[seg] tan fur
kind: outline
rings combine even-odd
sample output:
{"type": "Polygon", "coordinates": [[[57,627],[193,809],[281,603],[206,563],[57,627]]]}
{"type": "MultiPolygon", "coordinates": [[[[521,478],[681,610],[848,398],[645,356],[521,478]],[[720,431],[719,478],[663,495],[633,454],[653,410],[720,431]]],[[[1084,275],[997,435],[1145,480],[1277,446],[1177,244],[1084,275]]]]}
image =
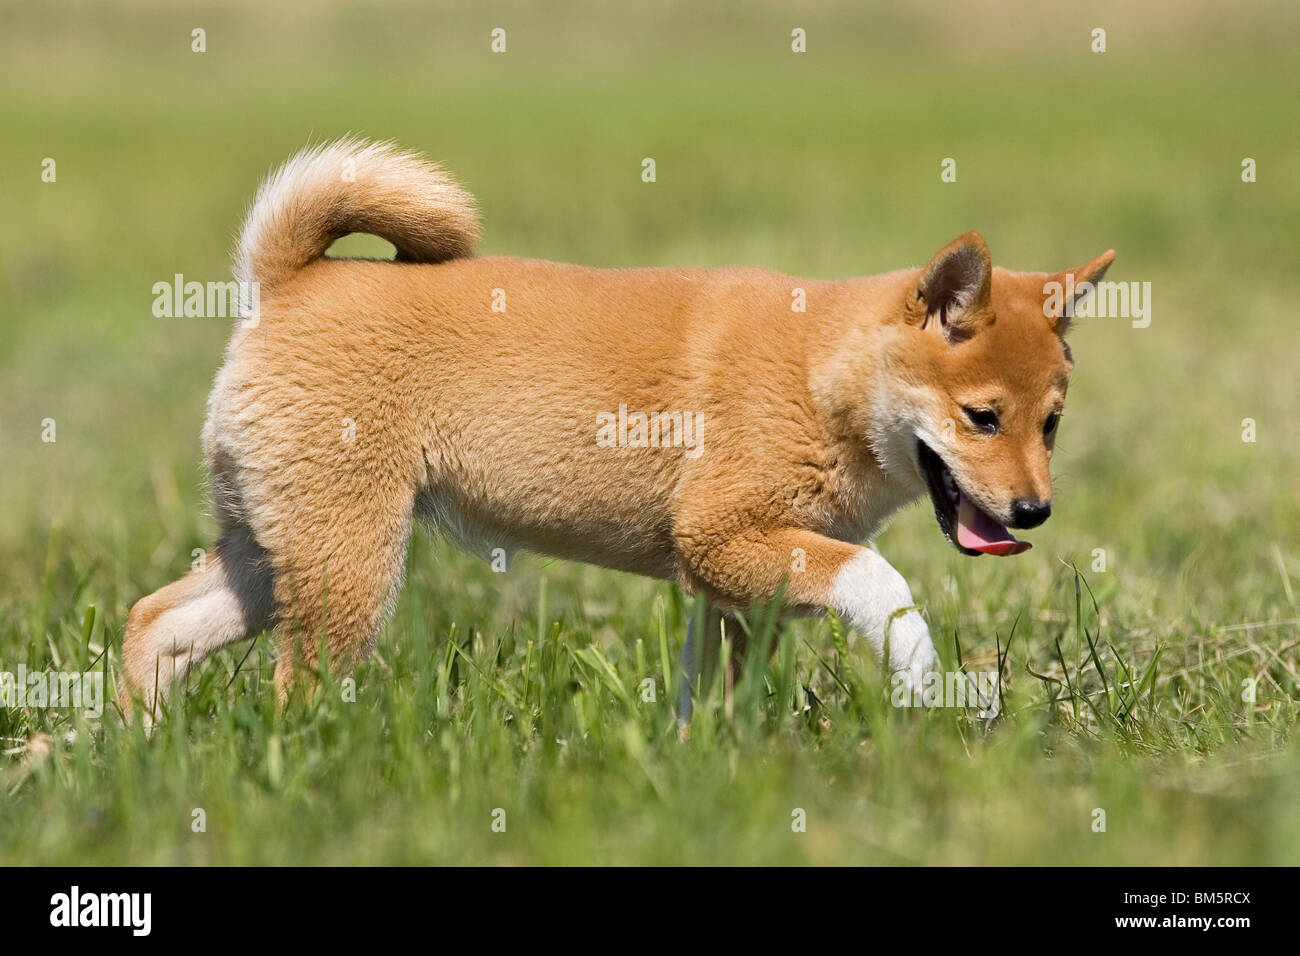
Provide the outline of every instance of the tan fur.
{"type": "MultiPolygon", "coordinates": [[[[174,617],[204,634],[180,636],[179,644],[207,652],[275,620],[281,647],[276,682],[286,696],[299,668],[314,668],[322,641],[335,665],[351,666],[369,650],[400,586],[412,519],[421,517],[479,551],[524,549],[680,582],[722,609],[744,608],[786,586],[786,602],[814,613],[833,604],[836,576],[864,550],[857,544],[924,487],[907,444],[913,429],[935,430],[975,398],[1003,402],[1009,431],[998,443],[959,429],[943,449],[955,473],[992,512],[1024,493],[1051,496],[1040,417],[1063,397],[1070,366],[1060,337],[1043,310],[1043,276],[992,271],[986,296],[951,311],[974,332],[954,345],[916,296],[923,269],[828,283],[753,269],[594,269],[527,259],[469,256],[477,229],[470,199],[439,170],[389,148],[347,142],[295,160],[260,193],[237,255],[243,278],[262,283],[259,321],[237,329],[211,395],[205,440],[224,537],[247,545],[223,549],[218,564],[144,598],[132,611],[125,638],[126,697],[165,693],[153,680],[162,658],[176,677],[201,654],[170,654],[179,636],[159,630],[164,611],[194,598],[194,578],[224,572],[236,549],[245,581],[228,589],[250,605],[245,632],[174,617]],[[599,447],[598,416],[629,410],[702,415],[702,452],[693,458],[680,448],[599,447]],[[412,263],[321,259],[333,237],[361,228],[390,239],[412,263]],[[274,588],[274,614],[261,614],[252,580],[274,588]],[[336,178],[347,159],[357,160],[355,182],[336,178]],[[790,309],[796,288],[806,293],[807,312],[790,309]]],[[[912,603],[902,579],[881,569],[869,572],[893,602],[912,603]]],[[[984,250],[973,233],[956,242],[984,250]]]]}

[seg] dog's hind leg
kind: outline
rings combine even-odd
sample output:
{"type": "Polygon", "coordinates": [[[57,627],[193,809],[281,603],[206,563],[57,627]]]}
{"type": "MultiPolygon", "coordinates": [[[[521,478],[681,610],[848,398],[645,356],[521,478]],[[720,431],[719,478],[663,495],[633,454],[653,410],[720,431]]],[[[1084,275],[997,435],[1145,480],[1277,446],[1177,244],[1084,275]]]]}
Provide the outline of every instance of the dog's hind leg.
{"type": "Polygon", "coordinates": [[[220,648],[260,633],[271,625],[274,615],[271,569],[266,554],[247,527],[239,525],[228,528],[201,564],[180,579],[137,601],[128,615],[122,649],[124,676],[119,686],[119,700],[126,713],[137,700],[143,705],[146,724],[151,724],[171,685],[183,679],[189,668],[220,648]]]}
{"type": "Polygon", "coordinates": [[[293,526],[273,550],[279,654],[274,677],[281,705],[286,702],[299,677],[314,678],[323,648],[330,668],[346,674],[367,656],[398,596],[403,578],[412,517],[410,500],[394,506],[380,496],[352,513],[321,514],[318,522],[309,515],[295,515],[293,526]]]}

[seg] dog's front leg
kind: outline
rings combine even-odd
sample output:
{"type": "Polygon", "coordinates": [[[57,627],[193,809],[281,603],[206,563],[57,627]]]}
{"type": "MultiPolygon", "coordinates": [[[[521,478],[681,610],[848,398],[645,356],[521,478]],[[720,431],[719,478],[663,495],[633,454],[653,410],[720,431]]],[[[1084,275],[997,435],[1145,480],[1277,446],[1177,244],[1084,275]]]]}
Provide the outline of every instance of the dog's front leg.
{"type": "Polygon", "coordinates": [[[783,529],[763,532],[753,531],[731,536],[719,546],[716,534],[678,532],[679,549],[683,559],[683,582],[690,591],[702,590],[738,609],[747,607],[752,599],[773,599],[784,584],[784,602],[803,611],[836,610],[863,636],[891,673],[902,673],[913,692],[920,690],[925,675],[938,669],[938,661],[929,632],[904,578],[878,552],[802,529],[783,529]]]}
{"type": "Polygon", "coordinates": [[[707,683],[718,665],[722,640],[724,633],[731,643],[731,653],[723,679],[724,700],[729,699],[736,683],[740,679],[741,667],[747,646],[744,632],[735,617],[707,604],[700,604],[693,608],[688,619],[685,642],[682,653],[678,719],[679,726],[684,727],[690,723],[693,711],[693,695],[701,678],[707,683]]]}
{"type": "Polygon", "coordinates": [[[831,583],[827,606],[835,609],[869,642],[881,661],[888,653],[888,669],[895,674],[902,674],[912,692],[919,692],[926,674],[936,671],[939,663],[927,625],[914,601],[906,580],[879,553],[864,547],[840,565],[831,583]]]}

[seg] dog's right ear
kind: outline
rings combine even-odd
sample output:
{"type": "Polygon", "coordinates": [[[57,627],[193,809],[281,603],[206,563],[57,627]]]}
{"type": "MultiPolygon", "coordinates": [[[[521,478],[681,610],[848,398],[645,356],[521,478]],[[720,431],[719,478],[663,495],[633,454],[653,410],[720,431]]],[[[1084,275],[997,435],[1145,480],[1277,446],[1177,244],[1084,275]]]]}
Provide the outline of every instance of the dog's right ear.
{"type": "Polygon", "coordinates": [[[908,307],[907,321],[923,329],[933,328],[951,344],[971,337],[992,321],[993,316],[989,306],[992,268],[991,255],[985,242],[978,232],[971,231],[957,238],[938,252],[923,271],[912,294],[908,307]]]}

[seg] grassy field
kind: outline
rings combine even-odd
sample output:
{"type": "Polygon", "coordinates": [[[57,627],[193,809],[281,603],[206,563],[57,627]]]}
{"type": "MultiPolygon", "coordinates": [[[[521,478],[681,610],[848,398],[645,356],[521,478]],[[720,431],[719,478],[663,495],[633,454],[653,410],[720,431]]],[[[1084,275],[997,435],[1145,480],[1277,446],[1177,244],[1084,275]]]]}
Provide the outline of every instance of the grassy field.
{"type": "MultiPolygon", "coordinates": [[[[944,544],[926,505],[907,510],[876,542],[921,599],[946,666],[1004,673],[1005,713],[989,724],[967,710],[896,710],[870,654],[830,620],[785,623],[771,667],[748,674],[729,721],[714,687],[684,743],[675,728],[676,663],[690,606],[672,586],[530,556],[502,575],[427,534],[413,540],[407,589],[354,693],[331,679],[312,701],[275,713],[269,638],[222,653],[192,674],[188,693],[150,741],[116,715],[30,707],[0,709],[0,863],[603,863],[1276,864],[1300,862],[1300,607],[1300,431],[1296,380],[1300,167],[1294,4],[1104,4],[1074,13],[985,0],[954,10],[879,4],[582,6],[544,14],[525,5],[374,4],[351,12],[325,4],[5,3],[0,49],[3,316],[0,331],[0,671],[102,669],[113,684],[126,612],[136,598],[179,576],[213,536],[196,436],[228,328],[222,319],[155,319],[151,286],[172,277],[227,279],[229,244],[260,175],[307,141],[352,132],[397,140],[445,161],[482,201],[486,251],[607,265],[756,265],[825,279],[920,264],[959,232],[980,229],[1001,265],[1059,270],[1116,247],[1112,279],[1152,283],[1152,324],[1082,320],[1071,337],[1077,369],[1058,447],[1056,514],[1017,560],[965,559],[944,544]],[[492,28],[506,28],[507,53],[488,51],[492,28]],[[1107,29],[1107,53],[1090,52],[1092,28],[1107,29]],[[790,52],[793,28],[806,28],[808,53],[790,52]],[[940,182],[941,160],[956,159],[957,182],[940,182]],[[657,160],[657,182],[641,182],[642,158],[657,160]],[[191,52],[192,29],[206,29],[206,53],[191,52]],[[1257,182],[1241,181],[1245,157],[1257,161],[1257,182]],[[805,713],[804,685],[822,702],[805,713]]],[[[383,243],[353,237],[343,252],[384,255],[383,243]]]]}

